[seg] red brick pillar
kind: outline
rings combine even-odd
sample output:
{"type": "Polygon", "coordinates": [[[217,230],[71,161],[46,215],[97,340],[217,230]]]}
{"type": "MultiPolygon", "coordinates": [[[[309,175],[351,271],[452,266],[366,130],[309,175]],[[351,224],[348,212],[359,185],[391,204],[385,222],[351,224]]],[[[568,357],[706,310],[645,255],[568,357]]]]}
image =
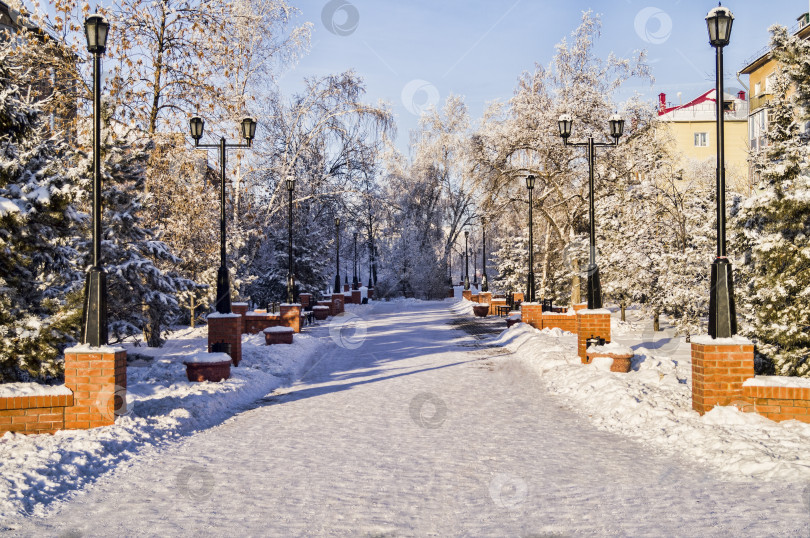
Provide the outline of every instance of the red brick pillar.
{"type": "Polygon", "coordinates": [[[745,401],[742,384],[748,379],[754,377],[754,345],[743,337],[736,336],[732,338],[714,339],[707,335],[692,338],[691,348],[692,360],[692,408],[702,415],[717,405],[724,406],[736,401],[745,401]]]}
{"type": "Polygon", "coordinates": [[[282,304],[280,307],[281,325],[285,327],[292,327],[295,333],[300,333],[301,329],[301,304],[282,304]]]}
{"type": "Polygon", "coordinates": [[[114,424],[116,416],[126,413],[126,388],[127,382],[126,367],[126,351],[121,348],[104,346],[96,348],[88,346],[79,346],[65,349],[65,386],[73,392],[73,405],[65,408],[65,429],[87,429],[114,424]]]}
{"type": "Polygon", "coordinates": [[[359,290],[353,290],[351,295],[353,304],[361,304],[362,302],[362,292],[359,290]]]}
{"type": "Polygon", "coordinates": [[[481,304],[483,303],[490,304],[490,308],[489,313],[490,315],[494,315],[492,307],[492,292],[480,292],[478,296],[479,298],[478,302],[481,304]]]}
{"type": "Polygon", "coordinates": [[[542,329],[542,304],[538,303],[523,303],[521,306],[521,321],[528,324],[537,329],[542,329]]]}
{"type": "Polygon", "coordinates": [[[470,300],[471,300],[472,295],[472,291],[470,290],[464,290],[463,289],[462,294],[463,299],[470,300]]]}
{"type": "Polygon", "coordinates": [[[524,299],[524,294],[521,292],[514,292],[513,295],[513,300],[516,302],[520,301],[521,303],[524,299]]]}
{"type": "Polygon", "coordinates": [[[580,303],[572,305],[573,311],[577,312],[581,310],[587,309],[587,302],[585,303],[580,303]]]}
{"type": "Polygon", "coordinates": [[[343,292],[347,292],[351,290],[350,284],[344,284],[343,287],[343,292]]]}
{"type": "Polygon", "coordinates": [[[314,305],[312,301],[312,294],[308,293],[300,293],[299,298],[302,308],[305,309],[309,307],[314,305]]]}
{"type": "Polygon", "coordinates": [[[578,337],[578,354],[584,364],[587,359],[586,352],[587,345],[586,340],[591,338],[598,337],[605,339],[606,344],[611,341],[610,318],[610,311],[606,309],[589,310],[587,309],[580,309],[577,313],[576,330],[578,337]]]}
{"type": "Polygon", "coordinates": [[[248,303],[241,302],[232,303],[232,312],[241,316],[242,316],[242,330],[243,334],[247,333],[247,325],[245,317],[249,307],[248,303]]]}
{"type": "MultiPolygon", "coordinates": [[[[368,288],[367,296],[369,300],[372,300],[373,298],[374,290],[373,286],[372,288],[368,288]]],[[[452,298],[452,295],[451,296],[452,298]]]]}
{"type": "Polygon", "coordinates": [[[332,311],[331,315],[334,316],[338,315],[344,312],[345,295],[340,294],[333,294],[332,299],[332,311]]]}
{"type": "Polygon", "coordinates": [[[235,313],[227,314],[216,313],[208,314],[207,320],[208,324],[208,351],[212,352],[213,345],[217,343],[231,343],[231,351],[230,355],[234,366],[237,366],[241,360],[241,346],[242,324],[243,319],[241,315],[235,313]]]}

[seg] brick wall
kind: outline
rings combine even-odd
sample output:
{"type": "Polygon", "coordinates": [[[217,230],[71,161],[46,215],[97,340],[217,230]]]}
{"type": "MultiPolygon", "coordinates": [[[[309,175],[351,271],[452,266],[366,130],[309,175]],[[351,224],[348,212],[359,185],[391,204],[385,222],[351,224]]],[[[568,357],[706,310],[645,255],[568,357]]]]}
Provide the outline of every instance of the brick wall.
{"type": "Polygon", "coordinates": [[[119,348],[99,348],[98,350],[82,348],[67,348],[65,352],[65,386],[73,392],[72,405],[64,408],[64,429],[85,429],[114,424],[116,416],[126,412],[126,352],[119,348]]]}
{"type": "Polygon", "coordinates": [[[301,304],[292,304],[290,305],[281,305],[280,308],[281,326],[292,327],[295,333],[300,333],[301,329],[301,304]]]}
{"type": "Polygon", "coordinates": [[[242,316],[229,315],[217,315],[219,316],[208,317],[208,351],[211,352],[213,344],[224,342],[231,344],[231,355],[234,366],[238,366],[241,358],[242,316]]]}
{"type": "Polygon", "coordinates": [[[362,302],[362,292],[359,290],[353,290],[352,293],[352,302],[355,304],[361,304],[362,302]]]}
{"type": "Polygon", "coordinates": [[[463,299],[470,300],[471,300],[472,292],[471,290],[463,290],[462,293],[463,299]]]}
{"type": "Polygon", "coordinates": [[[256,313],[250,313],[245,315],[244,319],[243,334],[257,334],[263,331],[265,328],[277,326],[281,325],[280,315],[276,314],[256,313]]]}
{"type": "Polygon", "coordinates": [[[583,303],[574,304],[572,307],[575,312],[577,312],[581,310],[587,309],[587,302],[583,303]]]}
{"type": "Polygon", "coordinates": [[[53,433],[58,430],[65,428],[65,409],[73,406],[73,394],[69,395],[27,396],[20,397],[0,398],[0,435],[10,431],[21,433],[53,433]]]}
{"type": "Polygon", "coordinates": [[[797,420],[810,424],[810,388],[758,386],[743,386],[743,400],[751,404],[747,406],[741,406],[743,411],[754,411],[774,421],[797,420]]]}
{"type": "Polygon", "coordinates": [[[522,292],[514,292],[513,296],[513,300],[517,302],[518,301],[522,302],[524,299],[524,293],[522,292]]]}
{"type": "Polygon", "coordinates": [[[597,337],[604,338],[606,343],[611,342],[610,319],[610,314],[607,310],[603,312],[599,310],[593,311],[580,309],[576,315],[576,332],[578,336],[578,355],[583,361],[587,360],[586,350],[587,346],[586,342],[588,338],[597,337]]]}
{"type": "Polygon", "coordinates": [[[735,401],[744,401],[743,384],[745,380],[754,376],[754,351],[753,344],[737,344],[729,345],[707,344],[693,341],[691,345],[692,361],[692,407],[702,415],[717,405],[728,405],[735,401]]]}
{"type": "Polygon", "coordinates": [[[489,301],[490,303],[490,315],[497,315],[497,306],[506,306],[506,299],[498,298],[494,298],[489,301]]]}
{"type": "Polygon", "coordinates": [[[562,330],[577,333],[577,316],[559,313],[546,312],[542,314],[542,328],[559,328],[562,330]]]}

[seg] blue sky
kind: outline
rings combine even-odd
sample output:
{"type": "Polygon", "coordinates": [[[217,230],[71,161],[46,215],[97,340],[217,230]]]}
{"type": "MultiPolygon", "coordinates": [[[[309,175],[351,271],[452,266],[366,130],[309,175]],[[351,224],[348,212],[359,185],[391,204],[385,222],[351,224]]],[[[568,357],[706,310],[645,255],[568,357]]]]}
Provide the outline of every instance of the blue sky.
{"type": "MultiPolygon", "coordinates": [[[[577,27],[583,10],[591,9],[602,16],[602,33],[596,49],[603,58],[611,52],[625,57],[640,49],[647,49],[656,84],[631,83],[626,92],[638,91],[653,101],[661,91],[675,104],[681,91],[683,103],[714,87],[714,50],[709,46],[704,16],[716,3],[686,0],[663,2],[647,0],[583,1],[492,0],[292,0],[302,12],[299,22],[310,21],[314,24],[311,51],[281,77],[280,86],[286,94],[300,90],[303,77],[324,75],[352,68],[366,80],[368,101],[386,100],[392,103],[398,126],[397,147],[406,152],[409,131],[417,127],[419,109],[437,100],[441,103],[450,93],[463,95],[474,119],[478,119],[489,101],[510,99],[518,76],[538,63],[548,65],[554,53],[554,46],[577,27]]],[[[723,2],[736,15],[729,47],[725,47],[726,89],[741,89],[735,75],[743,63],[768,43],[768,27],[776,22],[791,27],[799,15],[808,11],[809,0],[723,2]]]]}

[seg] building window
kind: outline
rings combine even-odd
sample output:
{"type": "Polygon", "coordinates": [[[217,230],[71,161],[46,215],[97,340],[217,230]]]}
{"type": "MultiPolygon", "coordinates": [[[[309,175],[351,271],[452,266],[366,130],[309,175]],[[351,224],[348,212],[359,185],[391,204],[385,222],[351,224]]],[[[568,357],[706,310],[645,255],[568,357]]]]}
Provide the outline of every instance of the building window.
{"type": "Polygon", "coordinates": [[[760,82],[756,82],[754,88],[754,96],[757,97],[761,94],[761,84],[760,82]]]}
{"type": "Polygon", "coordinates": [[[772,94],[773,92],[775,81],[775,73],[771,73],[773,74],[768,75],[765,80],[765,93],[768,94],[772,94]]]}
{"type": "Polygon", "coordinates": [[[708,132],[698,132],[694,134],[694,146],[699,147],[708,147],[708,132]]]}

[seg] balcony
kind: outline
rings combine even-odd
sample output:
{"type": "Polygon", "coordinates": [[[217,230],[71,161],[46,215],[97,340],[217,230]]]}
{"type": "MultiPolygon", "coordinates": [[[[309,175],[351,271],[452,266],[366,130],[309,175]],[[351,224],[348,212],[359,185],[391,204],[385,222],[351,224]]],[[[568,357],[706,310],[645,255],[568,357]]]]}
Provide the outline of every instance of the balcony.
{"type": "Polygon", "coordinates": [[[750,102],[750,111],[753,111],[757,109],[767,105],[768,103],[774,96],[770,93],[765,93],[755,97],[751,97],[750,102]]]}

